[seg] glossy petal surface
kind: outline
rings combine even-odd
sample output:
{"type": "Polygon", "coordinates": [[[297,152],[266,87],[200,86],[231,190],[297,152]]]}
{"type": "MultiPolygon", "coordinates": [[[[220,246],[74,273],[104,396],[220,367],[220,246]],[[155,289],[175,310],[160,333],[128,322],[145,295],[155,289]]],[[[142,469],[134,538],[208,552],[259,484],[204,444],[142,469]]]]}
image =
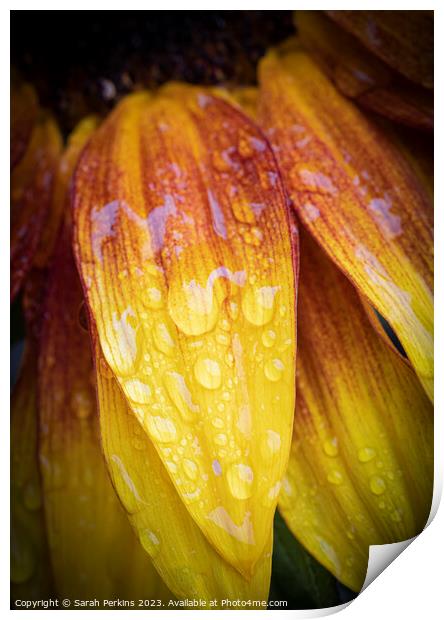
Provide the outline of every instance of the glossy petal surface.
{"type": "Polygon", "coordinates": [[[59,596],[81,599],[105,598],[142,599],[169,599],[170,595],[134,534],[110,481],[101,448],[95,394],[95,382],[89,336],[82,313],[83,297],[71,247],[71,227],[69,213],[59,238],[49,278],[45,318],[42,330],[39,366],[40,420],[40,461],[43,476],[46,518],[56,590],[59,596]]]}
{"type": "MultiPolygon", "coordinates": [[[[143,545],[165,582],[179,599],[194,597],[207,600],[215,599],[267,600],[271,568],[271,555],[272,541],[270,536],[262,556],[258,561],[250,582],[243,577],[221,557],[207,540],[188,512],[176,490],[153,444],[129,407],[98,345],[96,349],[96,363],[101,432],[105,455],[116,490],[143,545]]],[[[236,537],[243,537],[248,531],[248,523],[235,524],[224,510],[217,515],[222,527],[229,528],[236,537]]],[[[181,468],[180,460],[171,453],[170,468],[181,468]]]]}
{"type": "Polygon", "coordinates": [[[35,124],[25,153],[17,166],[13,170],[11,178],[11,300],[15,297],[26,275],[29,271],[39,242],[40,236],[50,209],[53,177],[62,146],[61,136],[55,122],[48,116],[42,113],[35,124]]]}
{"type": "Polygon", "coordinates": [[[295,336],[295,274],[298,250],[291,245],[287,206],[273,155],[262,134],[242,113],[208,91],[176,84],[167,86],[155,99],[141,93],[127,98],[114,111],[88,145],[77,170],[75,186],[76,253],[103,354],[130,403],[131,409],[147,432],[185,505],[203,532],[224,558],[244,574],[250,576],[269,539],[280,482],[287,463],[294,406],[295,336]]]}
{"type": "Polygon", "coordinates": [[[433,262],[432,209],[429,194],[410,164],[395,148],[393,144],[348,101],[341,96],[306,53],[290,46],[278,52],[270,52],[260,64],[260,88],[259,117],[273,143],[293,205],[304,224],[330,256],[368,300],[392,326],[429,395],[433,393],[433,262]]]}
{"type": "Polygon", "coordinates": [[[431,404],[412,370],[382,342],[370,325],[356,292],[348,281],[305,232],[301,240],[301,272],[299,292],[298,327],[297,401],[290,463],[279,501],[280,511],[293,533],[318,560],[340,580],[355,591],[361,589],[367,570],[368,546],[405,540],[419,533],[427,520],[431,503],[433,484],[433,414],[431,404]]]}

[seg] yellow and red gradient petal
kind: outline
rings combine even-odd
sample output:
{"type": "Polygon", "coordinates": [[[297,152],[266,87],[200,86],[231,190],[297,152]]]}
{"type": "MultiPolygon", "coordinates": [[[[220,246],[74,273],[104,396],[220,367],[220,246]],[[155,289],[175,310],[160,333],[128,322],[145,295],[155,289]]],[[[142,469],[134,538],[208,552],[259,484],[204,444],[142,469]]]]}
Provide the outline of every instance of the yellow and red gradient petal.
{"type": "MultiPolygon", "coordinates": [[[[195,598],[205,600],[207,609],[211,600],[218,599],[220,608],[222,599],[237,600],[267,600],[271,573],[272,536],[271,535],[250,580],[245,579],[239,572],[225,561],[208,541],[187,510],[175,488],[151,440],[131,409],[102,353],[100,345],[96,342],[96,367],[101,430],[104,452],[115,488],[134,528],[162,578],[178,599],[195,598]]],[[[249,535],[250,524],[248,519],[239,524],[234,522],[226,510],[218,510],[213,517],[236,538],[243,539],[249,535]]],[[[171,452],[171,460],[167,462],[169,469],[180,471],[181,462],[171,452]]],[[[220,473],[215,460],[214,465],[215,471],[220,473]]]]}
{"type": "Polygon", "coordinates": [[[382,341],[369,323],[358,294],[347,279],[328,258],[305,230],[301,237],[301,270],[299,290],[298,322],[297,400],[290,462],[279,500],[279,510],[293,533],[308,550],[342,582],[355,591],[361,590],[367,570],[369,545],[391,543],[407,539],[420,533],[428,518],[433,492],[433,408],[412,369],[382,341]]]}
{"type": "Polygon", "coordinates": [[[258,117],[274,146],[284,180],[295,209],[304,225],[368,300],[392,326],[430,397],[433,391],[433,213],[429,192],[408,162],[385,135],[337,91],[307,54],[289,44],[280,51],[271,51],[260,63],[260,96],[258,117]]]}
{"type": "Polygon", "coordinates": [[[12,172],[11,179],[11,300],[15,297],[32,265],[33,259],[39,243],[40,237],[50,210],[54,174],[62,150],[62,139],[58,128],[53,119],[45,113],[41,113],[35,124],[25,153],[19,163],[12,172]]]}
{"type": "Polygon", "coordinates": [[[360,105],[389,118],[394,121],[429,131],[433,130],[433,96],[432,92],[405,79],[366,49],[358,40],[336,24],[320,11],[295,11],[295,21],[300,42],[313,56],[341,92],[346,96],[353,99],[360,105]]]}
{"type": "Polygon", "coordinates": [[[75,249],[90,310],[98,332],[101,349],[135,415],[151,439],[183,502],[210,542],[228,562],[249,577],[269,540],[280,483],[287,465],[294,409],[295,339],[295,303],[298,251],[290,237],[288,206],[273,153],[260,130],[237,109],[207,90],[172,83],[155,97],[142,93],[127,97],[115,109],[90,142],[77,168],[74,191],[75,249]]]}
{"type": "Polygon", "coordinates": [[[72,251],[71,240],[72,230],[69,211],[58,240],[49,278],[39,360],[40,448],[40,463],[42,471],[46,521],[56,591],[59,596],[74,599],[114,598],[133,599],[167,599],[171,596],[134,534],[109,478],[101,446],[95,394],[95,380],[89,334],[78,318],[84,299],[72,251]]]}

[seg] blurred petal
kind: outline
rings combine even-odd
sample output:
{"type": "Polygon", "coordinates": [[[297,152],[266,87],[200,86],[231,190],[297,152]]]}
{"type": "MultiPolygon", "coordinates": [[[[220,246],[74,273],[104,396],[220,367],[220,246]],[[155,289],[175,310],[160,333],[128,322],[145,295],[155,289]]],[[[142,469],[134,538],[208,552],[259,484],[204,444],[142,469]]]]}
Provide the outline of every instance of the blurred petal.
{"type": "Polygon", "coordinates": [[[62,146],[61,135],[53,119],[42,112],[39,118],[34,126],[27,149],[19,164],[14,168],[11,178],[11,300],[15,297],[26,275],[30,269],[39,242],[40,236],[50,209],[53,177],[62,146]]]}
{"type": "Polygon", "coordinates": [[[251,119],[256,119],[257,115],[257,111],[258,91],[257,87],[251,87],[245,86],[231,89],[230,94],[234,100],[244,111],[251,119]]]}
{"type": "Polygon", "coordinates": [[[391,10],[368,11],[364,10],[342,11],[327,11],[328,15],[357,38],[370,50],[376,55],[407,78],[427,88],[433,88],[433,41],[434,16],[433,11],[391,10]]]}
{"type": "Polygon", "coordinates": [[[296,11],[295,18],[299,38],[304,47],[310,50],[340,91],[346,96],[354,99],[361,105],[401,123],[428,130],[433,130],[433,92],[413,84],[386,65],[370,52],[354,37],[338,26],[320,11],[296,11]]]}
{"type": "Polygon", "coordinates": [[[13,600],[20,599],[34,600],[49,598],[51,594],[51,575],[42,503],[41,484],[38,468],[37,449],[38,416],[36,391],[37,385],[37,362],[34,344],[28,343],[25,355],[25,359],[18,382],[15,387],[11,402],[11,582],[11,595],[13,600]]]}
{"type": "Polygon", "coordinates": [[[50,210],[41,235],[37,251],[34,258],[34,265],[41,268],[46,264],[53,251],[64,214],[70,210],[70,188],[72,175],[80,154],[98,122],[97,118],[90,116],[82,120],[75,128],[68,138],[66,147],[59,161],[55,172],[50,210]]]}
{"type": "Polygon", "coordinates": [[[111,484],[101,449],[94,387],[95,383],[90,346],[89,335],[79,320],[82,303],[82,293],[71,249],[71,227],[69,216],[58,242],[49,281],[44,324],[42,330],[39,366],[40,420],[40,459],[44,484],[45,510],[57,595],[73,599],[114,598],[132,599],[171,598],[169,593],[135,536],[111,484]]]}
{"type": "Polygon", "coordinates": [[[273,50],[260,64],[260,90],[259,117],[274,144],[275,149],[293,205],[305,226],[368,300],[389,323],[396,333],[420,379],[431,397],[433,389],[433,257],[432,207],[428,193],[410,165],[395,148],[392,143],[349,102],[341,96],[309,57],[298,49],[288,47],[279,54],[273,50]]]}
{"type": "Polygon", "coordinates": [[[11,108],[11,141],[10,148],[11,168],[15,167],[23,156],[27,148],[34,124],[37,118],[38,112],[38,102],[37,95],[32,85],[13,79],[11,86],[10,104],[11,108]]]}
{"type": "Polygon", "coordinates": [[[301,272],[299,292],[297,390],[297,399],[292,450],[287,475],[279,501],[280,511],[293,533],[312,554],[341,581],[357,592],[362,587],[367,568],[369,545],[390,543],[407,539],[419,533],[425,525],[430,509],[433,486],[433,426],[432,407],[411,369],[379,339],[368,322],[356,292],[347,280],[305,232],[301,239],[301,272]]]}
{"type": "Polygon", "coordinates": [[[166,87],[156,99],[140,93],[126,98],[113,112],[88,145],[77,170],[75,184],[76,253],[103,354],[136,415],[155,446],[189,512],[212,544],[229,563],[248,576],[269,540],[280,481],[287,465],[294,405],[295,337],[295,274],[298,252],[291,244],[287,207],[274,157],[262,134],[242,113],[208,91],[176,84],[166,87]]]}
{"type": "MultiPolygon", "coordinates": [[[[116,490],[143,545],[165,582],[179,599],[194,597],[208,601],[212,599],[221,599],[267,600],[270,579],[272,538],[270,537],[250,581],[246,580],[219,555],[207,540],[186,509],[151,441],[129,407],[97,343],[96,350],[96,365],[101,428],[104,451],[116,490]]],[[[249,534],[248,519],[239,524],[232,521],[228,513],[222,509],[214,515],[220,524],[241,539],[249,534]]],[[[171,455],[170,467],[180,469],[180,460],[171,455]]]]}

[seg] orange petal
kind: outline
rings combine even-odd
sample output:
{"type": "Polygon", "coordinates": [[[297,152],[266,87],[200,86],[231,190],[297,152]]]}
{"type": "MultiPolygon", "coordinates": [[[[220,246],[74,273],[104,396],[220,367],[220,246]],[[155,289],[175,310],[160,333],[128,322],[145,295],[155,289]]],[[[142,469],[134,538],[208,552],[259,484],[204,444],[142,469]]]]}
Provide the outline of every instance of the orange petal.
{"type": "Polygon", "coordinates": [[[50,207],[52,184],[53,177],[60,153],[62,145],[60,132],[51,117],[42,113],[35,125],[26,151],[19,164],[14,168],[11,178],[11,299],[14,298],[31,266],[50,207]]]}
{"type": "Polygon", "coordinates": [[[23,156],[27,148],[34,124],[37,118],[38,112],[38,102],[37,95],[32,85],[12,79],[10,102],[11,110],[11,143],[10,148],[11,168],[14,168],[19,162],[23,156]]]}
{"type": "Polygon", "coordinates": [[[37,360],[35,348],[32,344],[28,343],[24,362],[18,382],[14,389],[11,404],[11,579],[12,583],[11,592],[13,600],[21,599],[36,600],[51,597],[51,574],[42,502],[41,483],[38,468],[37,446],[38,424],[37,395],[37,360]]]}
{"type": "Polygon", "coordinates": [[[86,292],[103,352],[133,410],[167,467],[174,457],[179,465],[169,472],[177,490],[197,524],[222,556],[247,576],[269,541],[279,484],[287,463],[294,406],[295,339],[295,280],[293,263],[297,264],[297,250],[291,245],[287,206],[273,155],[261,133],[242,113],[208,91],[175,84],[167,87],[153,100],[143,93],[124,99],[92,139],[78,166],[75,182],[76,251],[86,292]],[[243,529],[237,535],[230,522],[243,529]]]}
{"type": "Polygon", "coordinates": [[[356,11],[327,11],[328,15],[357,38],[370,50],[376,55],[407,78],[427,88],[433,88],[433,36],[434,18],[433,11],[423,11],[401,10],[389,11],[385,10],[369,11],[358,10],[356,11]]]}
{"type": "Polygon", "coordinates": [[[357,592],[362,586],[367,568],[369,545],[390,543],[407,539],[418,534],[423,528],[428,517],[433,492],[433,413],[431,404],[411,369],[379,339],[368,322],[357,293],[348,281],[305,232],[301,237],[301,269],[298,312],[298,336],[297,398],[293,440],[289,466],[279,501],[280,511],[293,533],[312,554],[340,580],[357,592]]]}
{"type": "MultiPolygon", "coordinates": [[[[97,343],[96,350],[96,363],[100,419],[103,447],[115,488],[143,545],[165,582],[179,599],[194,597],[205,600],[208,607],[210,599],[218,599],[220,608],[222,599],[267,600],[270,579],[272,538],[270,537],[250,581],[246,580],[217,553],[191,517],[176,490],[153,444],[129,407],[97,343]]],[[[235,523],[224,508],[213,514],[219,524],[241,540],[249,535],[250,525],[248,517],[243,523],[235,523]]],[[[171,455],[170,468],[179,470],[182,466],[178,459],[171,455]]]]}
{"type": "Polygon", "coordinates": [[[260,64],[260,91],[259,116],[275,146],[277,156],[294,206],[303,223],[337,264],[394,329],[420,379],[431,396],[433,388],[433,256],[432,209],[428,193],[409,164],[379,130],[374,126],[348,101],[341,96],[305,52],[287,47],[280,55],[273,50],[260,64]]]}
{"type": "Polygon", "coordinates": [[[433,130],[433,93],[424,88],[414,85],[394,71],[370,52],[354,37],[338,26],[320,11],[297,11],[295,17],[299,38],[303,46],[311,52],[341,92],[363,106],[390,118],[395,121],[416,127],[429,130],[433,130]]]}
{"type": "Polygon", "coordinates": [[[82,303],[82,293],[71,249],[71,227],[68,217],[58,243],[49,280],[45,318],[42,330],[39,369],[40,417],[40,459],[43,477],[47,526],[55,584],[58,595],[74,599],[137,598],[169,599],[170,595],[135,536],[110,482],[101,449],[94,389],[95,384],[89,336],[79,321],[82,303]]]}

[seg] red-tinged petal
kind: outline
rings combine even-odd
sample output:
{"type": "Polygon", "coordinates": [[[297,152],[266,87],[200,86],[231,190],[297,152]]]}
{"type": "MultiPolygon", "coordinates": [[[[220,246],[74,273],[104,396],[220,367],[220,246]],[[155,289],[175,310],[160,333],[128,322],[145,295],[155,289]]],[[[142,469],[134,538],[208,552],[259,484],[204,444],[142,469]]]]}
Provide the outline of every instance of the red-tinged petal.
{"type": "Polygon", "coordinates": [[[60,133],[55,123],[49,116],[42,113],[36,122],[26,151],[19,164],[14,168],[11,178],[11,300],[15,297],[25,277],[29,271],[39,242],[40,236],[50,209],[53,177],[60,153],[62,145],[60,133]]]}
{"type": "Polygon", "coordinates": [[[295,18],[299,39],[302,45],[311,52],[341,92],[356,101],[360,105],[400,123],[431,131],[433,127],[433,95],[429,90],[413,84],[401,76],[371,53],[354,37],[338,26],[320,11],[296,11],[295,18]]]}
{"type": "Polygon", "coordinates": [[[38,424],[37,395],[37,359],[34,344],[28,343],[24,362],[19,379],[14,389],[11,404],[11,584],[12,599],[38,600],[51,597],[51,574],[42,502],[41,483],[38,467],[37,447],[38,424]]]}
{"type": "Polygon", "coordinates": [[[402,541],[418,534],[427,522],[433,491],[433,413],[431,404],[412,370],[380,340],[369,324],[357,292],[305,231],[301,239],[301,271],[299,291],[298,322],[297,398],[292,449],[287,474],[279,500],[280,511],[293,533],[311,553],[341,581],[357,592],[362,588],[367,569],[369,545],[402,541]]]}
{"type": "Polygon", "coordinates": [[[433,252],[432,211],[429,194],[406,159],[396,149],[389,139],[348,101],[341,96],[306,53],[290,46],[280,52],[272,51],[261,61],[259,117],[273,142],[286,185],[296,210],[305,226],[368,300],[389,323],[396,333],[421,381],[431,397],[433,389],[433,252]]]}
{"type": "Polygon", "coordinates": [[[179,494],[198,525],[222,556],[245,575],[249,575],[269,540],[280,481],[286,468],[294,407],[295,335],[295,273],[298,251],[291,245],[287,206],[273,154],[260,132],[242,113],[208,91],[175,84],[166,87],[155,99],[141,93],[127,98],[114,111],[92,139],[78,166],[75,183],[76,254],[103,352],[133,410],[155,446],[165,466],[175,458],[179,464],[169,472],[179,494]]]}
{"type": "Polygon", "coordinates": [[[11,87],[10,106],[11,104],[11,143],[10,148],[11,168],[14,168],[19,162],[25,153],[29,142],[34,124],[36,122],[38,113],[38,101],[36,93],[32,85],[13,79],[11,87]]]}
{"type": "MultiPolygon", "coordinates": [[[[247,580],[221,557],[205,537],[188,512],[176,490],[153,444],[129,407],[97,342],[96,351],[96,363],[100,420],[104,452],[116,490],[143,545],[166,584],[179,599],[195,598],[205,600],[207,609],[211,600],[218,600],[216,608],[221,608],[223,599],[267,601],[270,580],[271,566],[272,536],[268,540],[264,551],[257,563],[251,580],[247,580]]],[[[214,518],[236,538],[242,540],[249,536],[251,524],[247,518],[242,524],[234,522],[226,510],[222,509],[214,513],[214,518]]],[[[168,468],[180,470],[181,462],[171,453],[168,468]]]]}
{"type": "Polygon", "coordinates": [[[327,11],[328,15],[362,42],[373,53],[413,82],[420,84],[427,88],[433,88],[433,34],[434,20],[433,11],[390,11],[386,10],[370,11],[356,10],[358,11],[327,11]]]}
{"type": "Polygon", "coordinates": [[[111,484],[101,449],[95,395],[95,383],[89,336],[80,319],[83,297],[72,253],[70,216],[69,212],[63,230],[59,238],[49,278],[44,324],[42,329],[39,365],[40,433],[40,460],[43,476],[46,519],[56,591],[59,596],[74,599],[169,599],[170,595],[135,536],[111,484]]]}

